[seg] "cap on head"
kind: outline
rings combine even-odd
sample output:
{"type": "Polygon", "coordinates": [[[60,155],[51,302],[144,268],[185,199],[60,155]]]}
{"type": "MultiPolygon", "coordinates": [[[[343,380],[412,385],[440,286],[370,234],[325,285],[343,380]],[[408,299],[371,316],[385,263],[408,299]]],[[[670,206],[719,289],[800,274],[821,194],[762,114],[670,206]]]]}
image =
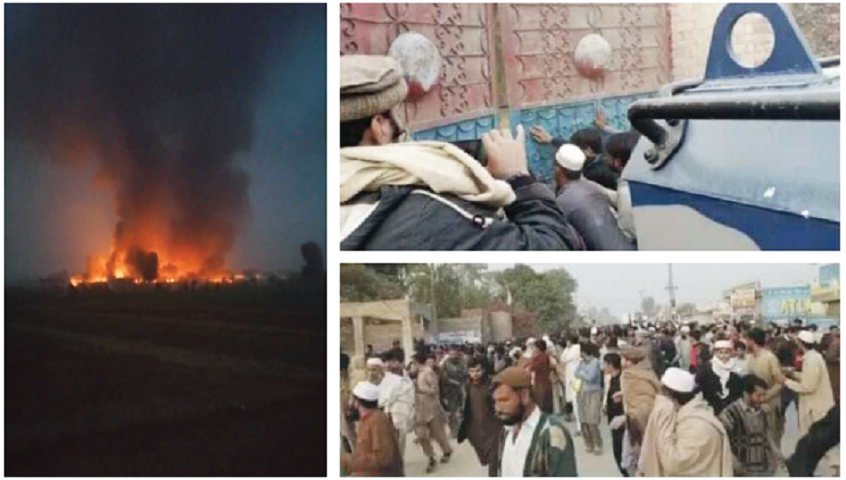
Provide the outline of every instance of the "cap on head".
{"type": "Polygon", "coordinates": [[[582,170],[585,162],[585,155],[579,147],[571,144],[565,144],[560,147],[555,156],[557,164],[564,169],[578,172],[582,170]]]}
{"type": "Polygon", "coordinates": [[[380,358],[372,357],[367,360],[366,364],[368,367],[372,366],[376,366],[383,367],[384,365],[381,359],[380,358]]]}
{"type": "Polygon", "coordinates": [[[672,367],[667,369],[661,379],[662,384],[672,390],[681,393],[692,393],[696,387],[694,375],[682,369],[672,367]]]}
{"type": "Polygon", "coordinates": [[[641,360],[646,357],[647,353],[646,349],[641,347],[633,347],[625,344],[620,347],[621,354],[623,357],[631,361],[636,362],[641,360]]]}
{"type": "Polygon", "coordinates": [[[357,384],[353,390],[353,395],[358,398],[362,400],[373,402],[374,401],[378,401],[379,397],[379,387],[369,382],[363,381],[357,384]]]}
{"type": "Polygon", "coordinates": [[[715,350],[724,349],[733,349],[733,343],[729,340],[722,340],[715,342],[714,347],[715,350]]]}
{"type": "Polygon", "coordinates": [[[341,56],[340,73],[341,92],[340,109],[340,121],[344,122],[368,118],[390,110],[405,100],[408,92],[408,87],[403,77],[402,70],[396,60],[387,56],[355,55],[341,56]]]}
{"type": "Polygon", "coordinates": [[[799,332],[798,337],[801,341],[808,344],[812,344],[816,342],[816,336],[811,332],[806,330],[802,330],[804,331],[799,332]]]}
{"type": "Polygon", "coordinates": [[[525,369],[517,367],[508,367],[500,372],[494,379],[494,384],[500,384],[507,385],[513,388],[524,388],[533,386],[531,376],[525,369]]]}

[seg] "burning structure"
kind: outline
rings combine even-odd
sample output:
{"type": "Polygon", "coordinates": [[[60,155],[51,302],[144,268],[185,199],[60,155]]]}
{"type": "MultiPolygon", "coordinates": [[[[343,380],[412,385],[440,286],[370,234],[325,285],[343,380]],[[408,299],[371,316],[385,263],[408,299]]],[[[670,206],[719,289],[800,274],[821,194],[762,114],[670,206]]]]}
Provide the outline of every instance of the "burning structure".
{"type": "Polygon", "coordinates": [[[6,25],[23,25],[39,34],[25,35],[23,29],[12,28],[6,32],[7,74],[6,116],[19,120],[7,124],[6,141],[39,146],[43,156],[54,162],[78,165],[96,163],[95,185],[110,192],[118,218],[109,252],[90,252],[86,273],[70,276],[71,285],[123,279],[138,283],[193,281],[222,281],[233,276],[225,270],[224,259],[249,216],[248,175],[235,161],[236,153],[247,149],[252,141],[254,116],[268,45],[268,35],[278,10],[273,5],[8,5],[6,25]]]}

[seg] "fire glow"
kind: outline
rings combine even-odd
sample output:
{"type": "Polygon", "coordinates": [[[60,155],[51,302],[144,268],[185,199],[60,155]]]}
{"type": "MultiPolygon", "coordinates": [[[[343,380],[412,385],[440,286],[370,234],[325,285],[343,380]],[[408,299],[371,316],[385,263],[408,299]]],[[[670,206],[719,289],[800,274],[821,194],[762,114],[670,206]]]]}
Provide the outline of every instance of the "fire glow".
{"type": "Polygon", "coordinates": [[[107,258],[95,255],[88,258],[86,273],[73,275],[70,279],[71,285],[75,287],[87,285],[104,284],[118,282],[128,284],[170,284],[191,282],[220,284],[227,283],[232,283],[246,280],[245,275],[241,274],[232,275],[231,272],[222,269],[212,272],[200,270],[200,273],[191,269],[191,263],[183,261],[163,261],[158,254],[137,249],[120,252],[114,250],[107,258]]]}

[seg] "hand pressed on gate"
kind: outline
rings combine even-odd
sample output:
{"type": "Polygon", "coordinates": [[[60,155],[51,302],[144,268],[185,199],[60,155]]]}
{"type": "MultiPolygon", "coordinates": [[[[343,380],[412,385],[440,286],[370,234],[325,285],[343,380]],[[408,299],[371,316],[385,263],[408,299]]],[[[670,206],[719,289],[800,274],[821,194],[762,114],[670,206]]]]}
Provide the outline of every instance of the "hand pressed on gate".
{"type": "Polygon", "coordinates": [[[488,169],[493,177],[504,180],[516,176],[529,174],[525,150],[525,133],[522,126],[517,126],[517,137],[512,137],[509,130],[493,130],[482,136],[482,141],[488,154],[488,169]]]}

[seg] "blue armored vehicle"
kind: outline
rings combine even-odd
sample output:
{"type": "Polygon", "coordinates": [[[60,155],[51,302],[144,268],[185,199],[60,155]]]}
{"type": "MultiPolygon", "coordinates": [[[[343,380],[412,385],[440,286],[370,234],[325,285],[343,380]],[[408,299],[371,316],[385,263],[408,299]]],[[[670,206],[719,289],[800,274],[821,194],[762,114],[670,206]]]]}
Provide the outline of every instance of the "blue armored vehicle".
{"type": "Polygon", "coordinates": [[[839,250],[840,110],[839,59],[815,59],[788,9],[778,4],[727,4],[716,22],[704,78],[700,81],[673,84],[664,88],[658,97],[633,103],[627,113],[632,126],[644,135],[623,174],[630,188],[640,250],[839,250]],[[750,69],[740,64],[731,49],[731,32],[736,22],[746,13],[759,13],[769,20],[776,38],[771,56],[761,65],[750,69]]]}

